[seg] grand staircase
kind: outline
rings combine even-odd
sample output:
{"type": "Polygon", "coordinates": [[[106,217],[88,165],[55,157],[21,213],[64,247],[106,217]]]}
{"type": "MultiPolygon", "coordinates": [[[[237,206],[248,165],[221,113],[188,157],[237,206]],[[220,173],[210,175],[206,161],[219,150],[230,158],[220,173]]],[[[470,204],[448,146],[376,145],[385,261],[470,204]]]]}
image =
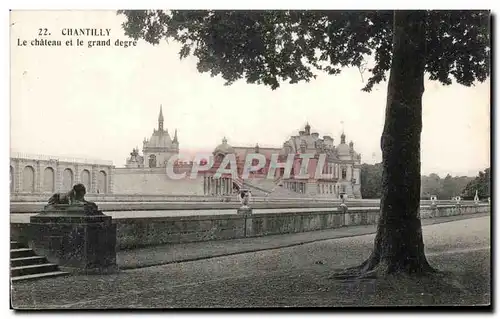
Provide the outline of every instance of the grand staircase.
{"type": "Polygon", "coordinates": [[[16,282],[26,280],[31,280],[43,278],[67,275],[68,273],[59,270],[59,266],[56,264],[49,263],[45,257],[41,256],[37,256],[33,250],[27,247],[27,246],[15,241],[11,241],[10,246],[10,261],[11,281],[16,282]]]}

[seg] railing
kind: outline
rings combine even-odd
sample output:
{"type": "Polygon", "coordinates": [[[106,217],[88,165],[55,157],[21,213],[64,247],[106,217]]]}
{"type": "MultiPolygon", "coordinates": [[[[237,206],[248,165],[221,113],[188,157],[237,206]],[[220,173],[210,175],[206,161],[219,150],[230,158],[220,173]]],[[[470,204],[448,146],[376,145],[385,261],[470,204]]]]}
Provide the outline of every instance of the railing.
{"type": "Polygon", "coordinates": [[[10,155],[11,158],[19,159],[38,160],[53,161],[66,162],[84,164],[100,165],[109,166],[114,166],[112,161],[96,159],[81,158],[73,157],[68,157],[51,155],[37,154],[24,153],[16,152],[11,152],[10,155]]]}
{"type": "MultiPolygon", "coordinates": [[[[178,195],[144,194],[87,194],[86,199],[91,201],[104,202],[195,202],[213,202],[220,201],[222,197],[226,198],[229,197],[230,201],[238,201],[235,194],[234,196],[228,195],[219,197],[204,195],[178,195]]],[[[340,204],[342,201],[336,198],[318,197],[304,197],[297,193],[298,196],[287,196],[270,198],[266,196],[252,196],[251,202],[266,202],[270,201],[275,202],[319,202],[328,203],[333,205],[340,204]]],[[[11,203],[20,202],[28,203],[31,202],[46,202],[53,193],[11,193],[10,198],[11,203]]],[[[380,200],[374,199],[346,199],[345,202],[348,206],[365,205],[372,205],[378,207],[380,204],[380,200]]],[[[436,205],[456,205],[456,201],[446,200],[437,200],[436,205]]],[[[429,200],[423,200],[419,203],[423,206],[430,206],[432,202],[429,200]]],[[[472,204],[475,202],[462,200],[460,204],[472,204]]],[[[483,204],[488,202],[479,202],[483,204]]]]}
{"type": "Polygon", "coordinates": [[[238,187],[239,188],[241,189],[243,187],[244,183],[244,182],[242,178],[238,176],[237,178],[233,179],[233,181],[238,187]]]}

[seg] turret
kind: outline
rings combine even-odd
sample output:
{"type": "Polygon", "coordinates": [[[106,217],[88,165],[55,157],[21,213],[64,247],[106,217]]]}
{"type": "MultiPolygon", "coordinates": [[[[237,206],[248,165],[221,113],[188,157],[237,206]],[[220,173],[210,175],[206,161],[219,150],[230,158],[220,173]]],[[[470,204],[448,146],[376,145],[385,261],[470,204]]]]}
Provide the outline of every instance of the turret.
{"type": "Polygon", "coordinates": [[[305,135],[310,135],[310,131],[311,127],[308,122],[305,127],[305,135]]]}
{"type": "Polygon", "coordinates": [[[178,141],[177,133],[177,129],[175,129],[174,136],[172,143],[176,144],[180,143],[178,141]]]}
{"type": "Polygon", "coordinates": [[[160,105],[160,111],[158,119],[158,131],[163,131],[163,127],[164,119],[162,112],[162,105],[160,105]]]}

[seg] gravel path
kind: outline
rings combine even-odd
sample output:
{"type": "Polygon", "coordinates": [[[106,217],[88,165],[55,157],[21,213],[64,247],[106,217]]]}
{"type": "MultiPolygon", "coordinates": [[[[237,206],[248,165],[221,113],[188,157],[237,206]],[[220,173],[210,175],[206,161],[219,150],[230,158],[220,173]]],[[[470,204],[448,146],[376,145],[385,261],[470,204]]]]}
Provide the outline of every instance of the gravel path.
{"type": "Polygon", "coordinates": [[[412,280],[405,278],[390,278],[378,280],[344,281],[335,281],[328,278],[335,269],[360,264],[370,253],[374,238],[374,234],[326,240],[297,246],[145,268],[126,270],[114,275],[73,276],[13,284],[12,303],[16,309],[66,308],[77,309],[127,308],[244,307],[345,306],[362,305],[399,305],[410,304],[427,305],[460,304],[465,305],[490,303],[490,217],[481,217],[425,226],[423,230],[427,253],[431,264],[442,270],[454,271],[455,275],[446,281],[412,280]]]}

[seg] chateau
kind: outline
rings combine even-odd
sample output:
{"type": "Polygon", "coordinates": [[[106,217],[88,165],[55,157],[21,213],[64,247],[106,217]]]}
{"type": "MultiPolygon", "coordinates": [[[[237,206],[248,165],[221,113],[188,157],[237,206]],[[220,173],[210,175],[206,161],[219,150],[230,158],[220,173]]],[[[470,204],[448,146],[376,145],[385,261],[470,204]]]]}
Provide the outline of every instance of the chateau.
{"type": "Polygon", "coordinates": [[[27,156],[11,155],[10,176],[10,189],[12,194],[36,194],[68,191],[72,185],[80,182],[85,185],[89,194],[163,195],[231,196],[237,193],[240,188],[251,189],[253,196],[286,197],[315,197],[338,198],[342,195],[352,198],[361,198],[360,187],[360,177],[361,155],[355,151],[353,142],[346,143],[346,135],[342,132],[339,144],[335,144],[334,139],[327,135],[320,138],[319,133],[311,131],[311,126],[307,123],[303,130],[285,140],[281,147],[271,148],[261,147],[257,144],[252,147],[231,145],[225,137],[217,147],[207,156],[194,162],[175,161],[173,167],[176,174],[186,173],[186,178],[172,179],[166,172],[167,163],[181,150],[176,129],[172,138],[165,126],[161,105],[157,125],[150,138],[143,139],[142,156],[138,148],[134,148],[126,160],[125,167],[117,168],[110,162],[72,159],[60,159],[48,156],[27,156]],[[248,178],[241,178],[244,172],[245,161],[248,154],[261,154],[265,158],[266,164],[257,171],[248,172],[248,178]],[[237,175],[225,174],[217,176],[216,172],[229,154],[235,158],[237,175]],[[285,163],[289,157],[293,158],[290,174],[285,174],[285,168],[277,168],[271,178],[267,177],[271,167],[272,158],[280,163],[285,163]],[[210,169],[200,170],[196,176],[192,175],[194,166],[208,165],[210,169]],[[307,166],[302,164],[306,153],[310,158],[307,166]],[[321,163],[320,157],[324,157],[324,163],[321,163]],[[323,174],[317,176],[319,169],[323,174]]]}
{"type": "Polygon", "coordinates": [[[335,145],[334,140],[331,136],[319,137],[319,133],[311,131],[311,127],[308,123],[304,128],[284,142],[282,147],[272,148],[259,147],[258,143],[254,147],[232,146],[225,137],[208,158],[202,159],[199,164],[211,163],[211,168],[207,171],[199,172],[196,178],[189,178],[194,163],[177,161],[174,168],[177,173],[185,172],[188,178],[173,180],[168,177],[165,171],[167,163],[172,156],[179,154],[179,142],[176,129],[172,139],[164,126],[163,114],[160,106],[158,121],[158,128],[153,130],[151,137],[143,141],[142,157],[135,147],[126,161],[125,168],[115,168],[115,192],[126,194],[171,194],[221,196],[234,194],[241,188],[247,188],[259,196],[313,196],[339,198],[343,194],[351,198],[361,198],[360,187],[360,175],[361,155],[355,151],[353,142],[346,143],[346,135],[342,132],[339,144],[335,145]],[[216,178],[215,173],[226,156],[230,154],[235,155],[238,175],[242,175],[246,157],[254,153],[262,154],[266,159],[266,165],[257,172],[251,172],[248,179],[234,178],[230,175],[226,174],[216,178]],[[291,153],[295,157],[290,176],[286,179],[283,168],[277,170],[274,179],[266,179],[273,154],[277,155],[280,163],[285,162],[291,153]],[[308,172],[301,171],[300,154],[314,154],[314,158],[310,159],[308,172]],[[326,157],[321,178],[315,178],[314,173],[321,153],[326,157]],[[310,174],[309,178],[297,178],[304,174],[310,174]]]}

